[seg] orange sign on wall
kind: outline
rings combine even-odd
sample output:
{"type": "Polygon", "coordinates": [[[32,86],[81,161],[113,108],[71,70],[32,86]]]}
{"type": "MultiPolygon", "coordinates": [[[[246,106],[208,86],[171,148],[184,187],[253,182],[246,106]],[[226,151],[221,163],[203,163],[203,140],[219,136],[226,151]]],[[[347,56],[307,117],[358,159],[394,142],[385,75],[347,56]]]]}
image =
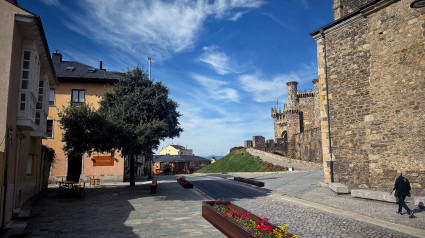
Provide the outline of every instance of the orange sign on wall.
{"type": "Polygon", "coordinates": [[[93,156],[93,166],[114,166],[114,157],[112,156],[93,156]]]}

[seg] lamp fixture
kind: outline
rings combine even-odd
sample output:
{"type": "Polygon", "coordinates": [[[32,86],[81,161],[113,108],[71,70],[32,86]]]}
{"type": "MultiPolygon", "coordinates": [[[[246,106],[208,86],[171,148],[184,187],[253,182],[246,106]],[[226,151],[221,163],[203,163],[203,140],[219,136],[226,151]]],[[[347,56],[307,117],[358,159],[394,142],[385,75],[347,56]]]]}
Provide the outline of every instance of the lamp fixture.
{"type": "Polygon", "coordinates": [[[414,1],[410,4],[411,9],[412,8],[420,8],[425,7],[425,0],[416,0],[414,1]]]}

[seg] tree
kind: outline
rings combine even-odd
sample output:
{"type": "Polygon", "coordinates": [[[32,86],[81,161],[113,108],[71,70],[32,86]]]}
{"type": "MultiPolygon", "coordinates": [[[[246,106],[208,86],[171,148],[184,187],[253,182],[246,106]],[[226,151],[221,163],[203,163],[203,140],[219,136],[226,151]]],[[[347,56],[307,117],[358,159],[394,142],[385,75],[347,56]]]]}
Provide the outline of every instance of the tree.
{"type": "Polygon", "coordinates": [[[155,82],[149,79],[147,74],[137,66],[125,73],[112,92],[106,92],[100,103],[99,113],[105,118],[108,124],[113,124],[116,134],[113,135],[114,147],[119,148],[122,154],[130,159],[130,186],[135,186],[134,167],[134,160],[137,154],[142,154],[146,157],[148,161],[152,159],[152,151],[158,148],[160,141],[169,138],[178,137],[183,130],[179,125],[178,119],[181,115],[177,110],[178,104],[169,97],[169,90],[161,81],[155,82]]]}
{"type": "Polygon", "coordinates": [[[138,154],[144,155],[147,161],[151,160],[153,150],[158,148],[161,139],[178,137],[183,130],[179,125],[178,119],[181,115],[177,110],[178,104],[169,98],[169,89],[160,82],[155,82],[149,79],[147,74],[137,66],[124,74],[112,91],[106,92],[100,103],[100,107],[97,111],[88,105],[75,106],[71,105],[63,110],[59,115],[62,128],[64,132],[62,140],[66,143],[64,149],[70,159],[78,160],[84,153],[101,152],[110,152],[119,151],[130,160],[130,186],[135,186],[134,166],[135,158],[138,154]]]}
{"type": "Polygon", "coordinates": [[[112,155],[117,148],[116,137],[112,135],[117,134],[118,128],[114,125],[110,123],[90,105],[84,104],[77,106],[71,105],[65,108],[59,113],[61,129],[63,129],[63,134],[62,141],[65,142],[63,149],[68,158],[68,175],[67,179],[75,181],[79,179],[81,172],[81,162],[84,153],[88,153],[89,155],[93,152],[110,152],[112,155]]]}

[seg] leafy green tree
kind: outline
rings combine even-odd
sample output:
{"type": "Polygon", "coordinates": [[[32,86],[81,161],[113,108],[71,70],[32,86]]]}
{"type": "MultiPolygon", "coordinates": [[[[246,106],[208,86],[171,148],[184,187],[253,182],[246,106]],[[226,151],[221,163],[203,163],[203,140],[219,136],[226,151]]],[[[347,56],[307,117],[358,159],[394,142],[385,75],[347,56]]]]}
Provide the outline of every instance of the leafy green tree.
{"type": "Polygon", "coordinates": [[[106,92],[100,103],[100,107],[99,111],[109,124],[113,124],[116,131],[113,137],[114,147],[119,148],[122,154],[130,159],[130,186],[135,186],[134,165],[134,161],[137,154],[143,154],[148,161],[152,159],[152,151],[158,148],[160,141],[169,138],[178,137],[183,130],[180,126],[178,119],[181,115],[177,110],[178,104],[169,97],[169,90],[161,81],[157,82],[150,80],[147,74],[137,66],[124,74],[112,92],[106,92]]]}
{"type": "Polygon", "coordinates": [[[100,103],[100,107],[97,111],[92,107],[88,105],[75,106],[71,105],[59,113],[61,126],[64,132],[62,141],[66,142],[64,149],[69,158],[76,159],[85,153],[100,152],[110,152],[119,151],[130,160],[130,186],[135,186],[134,166],[135,158],[138,154],[143,154],[149,163],[152,159],[153,150],[157,149],[162,139],[178,137],[183,130],[180,126],[178,119],[181,115],[177,110],[178,104],[169,97],[169,89],[160,82],[155,82],[149,79],[147,74],[137,66],[124,74],[112,91],[106,92],[100,103]]]}

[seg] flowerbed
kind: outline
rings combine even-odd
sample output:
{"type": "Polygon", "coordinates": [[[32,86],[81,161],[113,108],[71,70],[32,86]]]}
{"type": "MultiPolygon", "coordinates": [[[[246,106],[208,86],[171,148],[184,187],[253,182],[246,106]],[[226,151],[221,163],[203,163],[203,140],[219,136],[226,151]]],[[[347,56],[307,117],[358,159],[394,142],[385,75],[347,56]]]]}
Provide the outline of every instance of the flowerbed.
{"type": "Polygon", "coordinates": [[[246,237],[269,238],[298,238],[297,235],[288,234],[286,230],[289,225],[279,226],[277,227],[269,223],[267,218],[261,218],[230,202],[212,201],[202,203],[202,216],[224,234],[229,237],[240,238],[246,237]]]}
{"type": "Polygon", "coordinates": [[[186,180],[186,179],[182,177],[178,177],[177,180],[177,182],[185,188],[193,188],[193,184],[192,184],[186,180]]]}
{"type": "Polygon", "coordinates": [[[257,181],[253,179],[244,178],[240,177],[234,177],[234,180],[237,181],[246,183],[261,187],[264,187],[264,182],[257,181]]]}

